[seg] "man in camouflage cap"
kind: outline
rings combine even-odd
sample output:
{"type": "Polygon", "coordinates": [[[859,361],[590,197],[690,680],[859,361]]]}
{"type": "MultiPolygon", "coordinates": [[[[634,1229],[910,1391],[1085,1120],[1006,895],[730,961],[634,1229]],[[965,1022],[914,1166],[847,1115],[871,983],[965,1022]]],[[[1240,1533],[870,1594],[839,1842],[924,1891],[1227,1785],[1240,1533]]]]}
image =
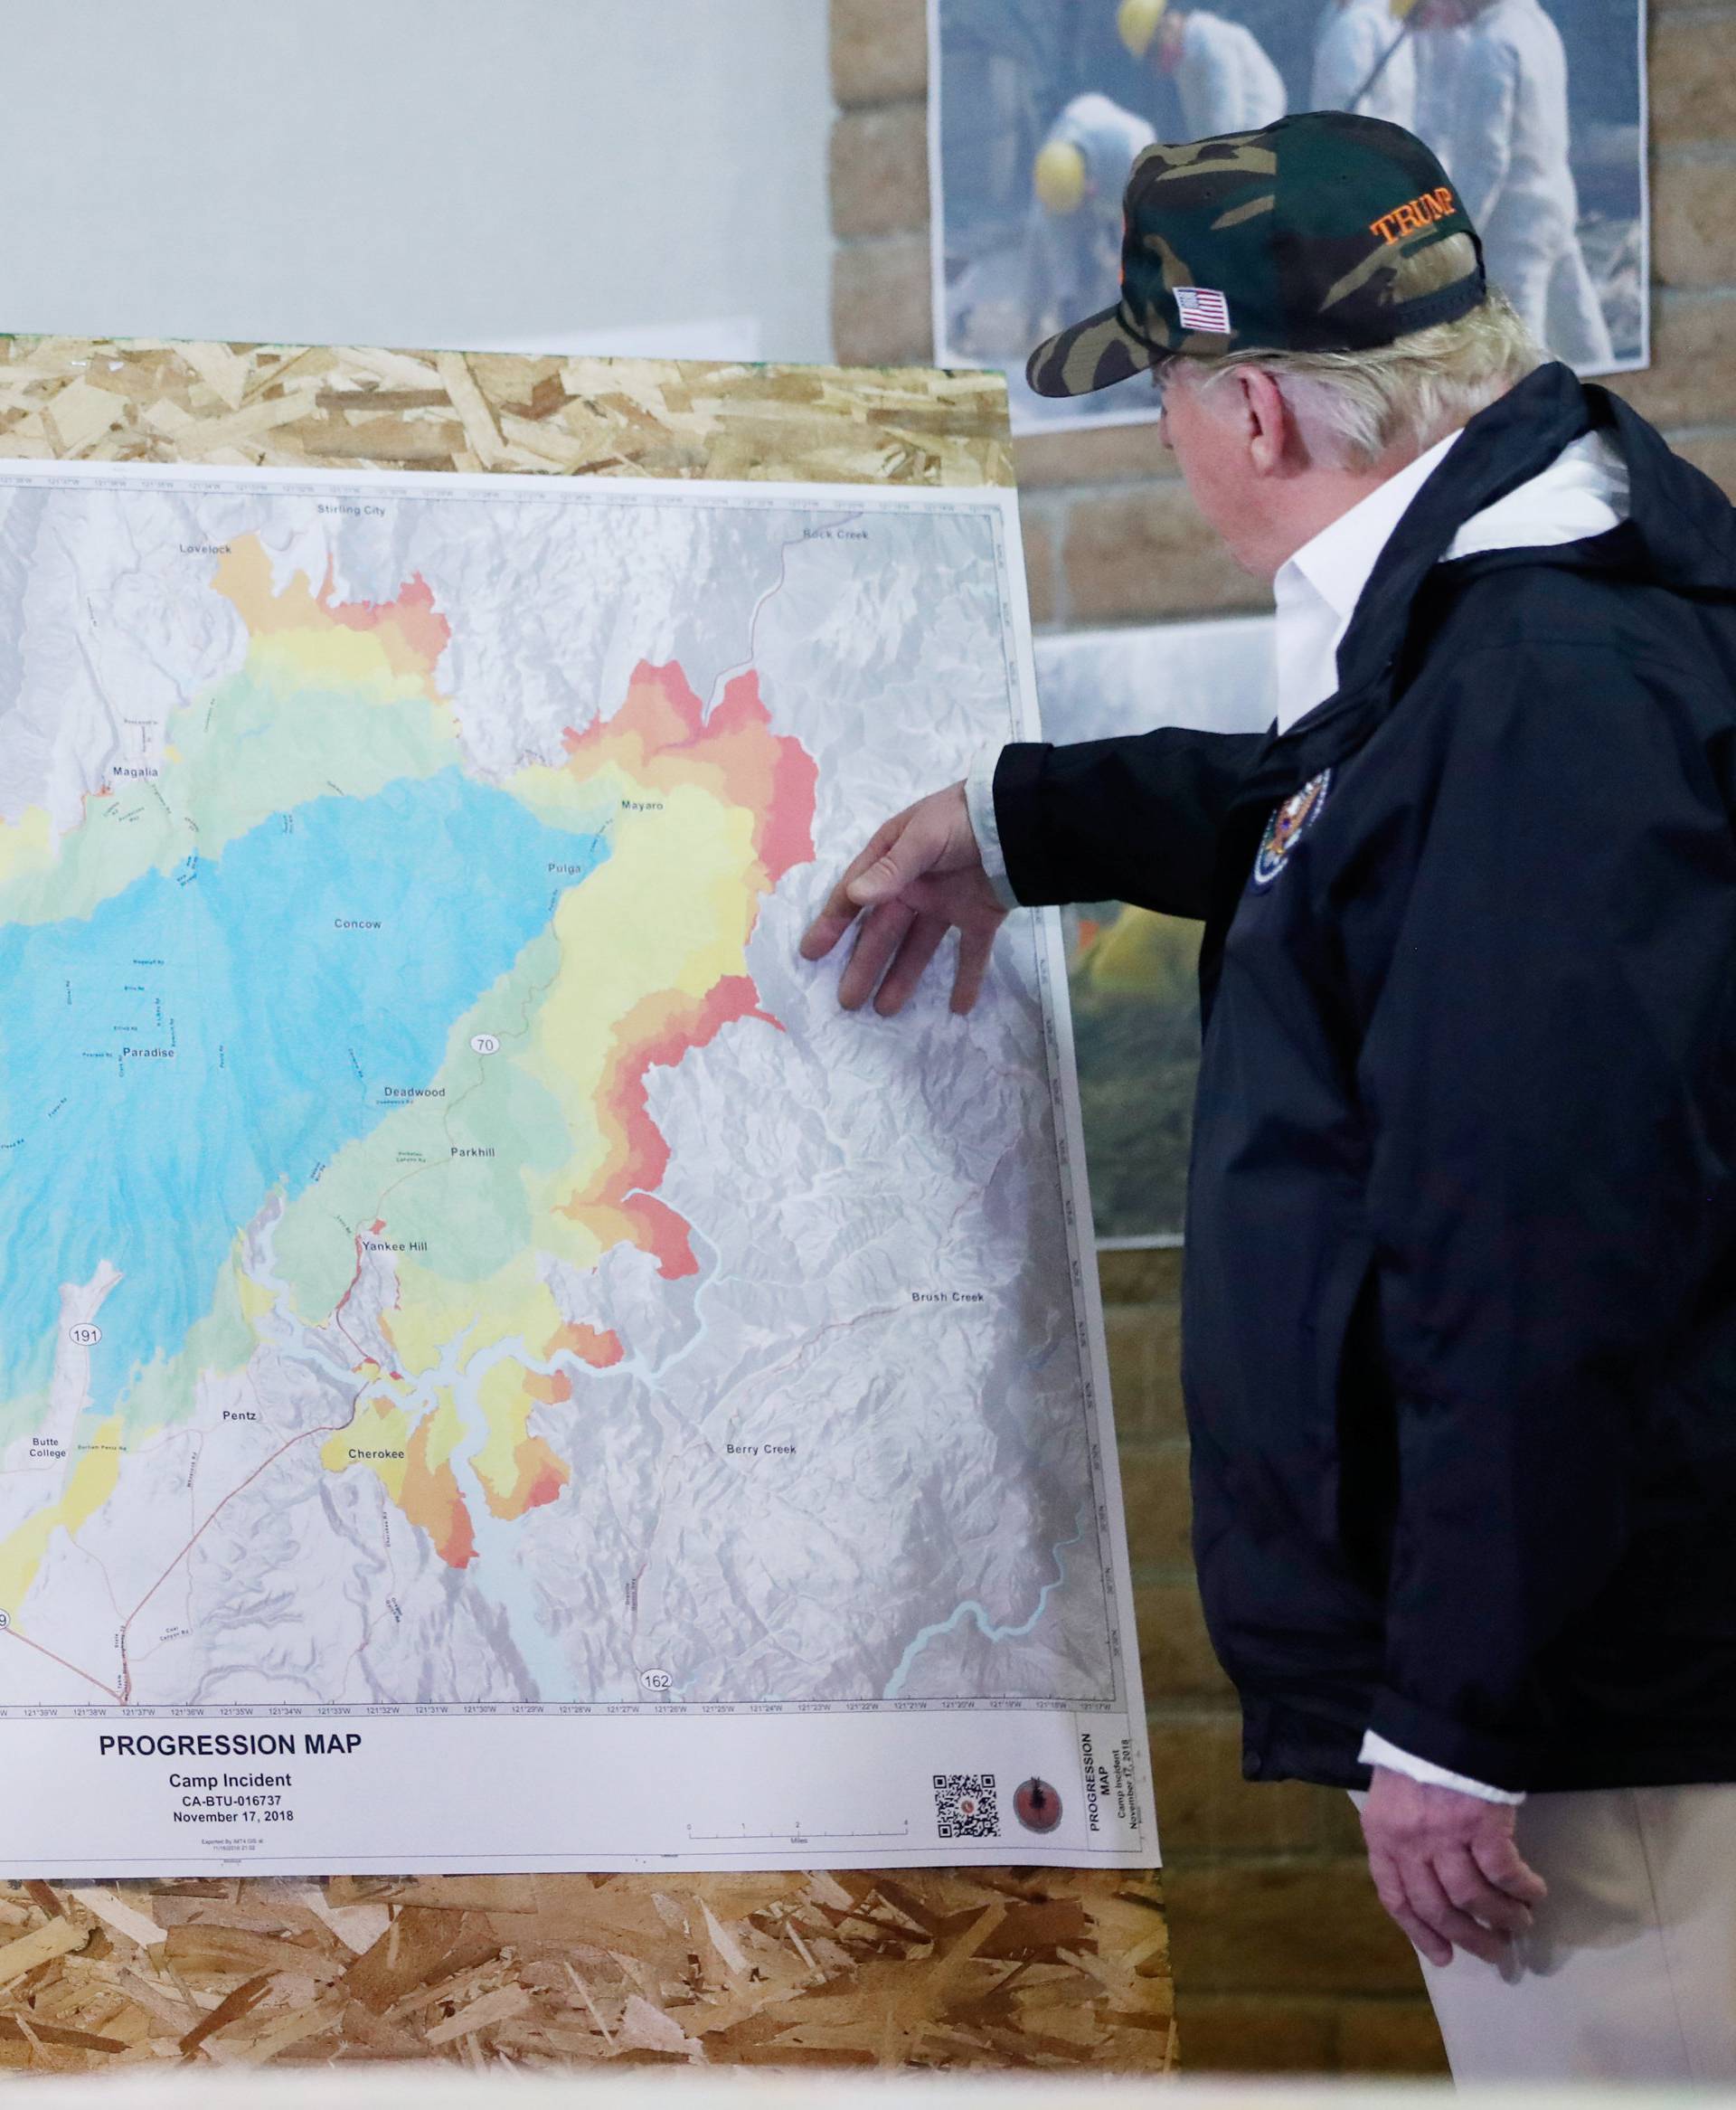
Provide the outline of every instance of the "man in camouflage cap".
{"type": "Polygon", "coordinates": [[[1277,598],[1278,722],[1267,734],[1165,731],[1078,746],[1013,745],[884,826],[842,876],[803,943],[816,960],[856,930],[840,1000],[900,1011],[955,928],[954,1010],[976,1003],[998,925],[1014,907],[1112,899],[1203,921],[1205,1034],[1194,1142],[1184,1301],[1197,1558],[1212,1639],[1242,1699],[1247,1777],[1316,1781],[1357,1791],[1379,1896],[1418,1946],[1460,2078],[1736,2080],[1736,516],[1720,493],[1619,402],[1548,361],[1485,269],[1478,237],[1441,165],[1408,132],[1367,118],[1323,113],[1142,156],[1127,188],[1122,298],[1035,353],[1033,387],[1074,396],[1148,370],[1163,394],[1163,431],[1204,518],[1277,598]]]}
{"type": "Polygon", "coordinates": [[[1379,120],[1324,115],[1286,120],[1259,132],[1149,148],[1135,163],[1126,193],[1121,297],[1117,306],[1070,326],[1032,355],[1028,377],[1037,393],[1055,398],[1090,394],[1174,356],[1214,359],[1243,348],[1344,353],[1370,349],[1465,316],[1485,304],[1487,291],[1476,233],[1441,166],[1414,136],[1379,120]]]}

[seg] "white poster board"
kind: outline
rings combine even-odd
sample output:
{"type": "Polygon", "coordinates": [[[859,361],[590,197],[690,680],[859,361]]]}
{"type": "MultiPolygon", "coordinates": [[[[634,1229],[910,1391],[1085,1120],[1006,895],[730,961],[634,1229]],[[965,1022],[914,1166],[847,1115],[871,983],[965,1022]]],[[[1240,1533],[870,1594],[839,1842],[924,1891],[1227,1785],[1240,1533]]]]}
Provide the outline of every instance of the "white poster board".
{"type": "Polygon", "coordinates": [[[1021,918],[976,1015],[954,1018],[938,986],[899,1022],[839,1011],[835,967],[803,967],[796,944],[839,866],[885,814],[1037,722],[1026,601],[1012,493],[7,465],[0,478],[8,674],[0,724],[0,1710],[8,1755],[0,1874],[89,1875],[1033,1863],[1146,1867],[1156,1849],[1057,919],[1021,918]]]}

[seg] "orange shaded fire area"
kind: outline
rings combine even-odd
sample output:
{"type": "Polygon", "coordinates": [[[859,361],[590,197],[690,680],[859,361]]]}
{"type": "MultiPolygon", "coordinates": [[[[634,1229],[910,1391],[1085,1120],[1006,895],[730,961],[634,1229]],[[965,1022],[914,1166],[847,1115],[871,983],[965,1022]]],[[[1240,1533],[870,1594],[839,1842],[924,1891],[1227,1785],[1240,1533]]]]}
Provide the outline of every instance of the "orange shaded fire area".
{"type": "Polygon", "coordinates": [[[401,1506],[408,1519],[428,1532],[441,1559],[451,1567],[462,1569],[476,1556],[474,1525],[449,1462],[430,1467],[428,1453],[431,1421],[425,1418],[414,1430],[408,1443],[401,1506]]]}
{"type": "Polygon", "coordinates": [[[433,589],[418,572],[392,601],[334,602],[335,568],[330,560],[316,606],[336,625],[363,631],[391,626],[399,631],[412,660],[433,667],[451,639],[451,626],[437,609],[433,589]]]}
{"type": "MultiPolygon", "coordinates": [[[[582,1322],[568,1322],[560,1327],[546,1343],[542,1353],[547,1360],[561,1353],[571,1353],[597,1369],[609,1369],[619,1364],[625,1358],[624,1346],[613,1330],[602,1329],[582,1322]]],[[[571,1384],[561,1397],[571,1397],[571,1384]]]]}
{"type": "MultiPolygon", "coordinates": [[[[569,771],[582,778],[611,767],[650,791],[699,786],[752,817],[756,873],[746,875],[760,893],[769,893],[792,867],[812,860],[817,767],[798,739],[774,734],[755,673],[732,678],[710,716],[678,664],[638,666],[622,707],[613,717],[566,736],[569,771]]],[[[606,1147],[601,1165],[588,1185],[563,1205],[563,1213],[589,1226],[602,1246],[629,1244],[653,1255],[664,1278],[675,1281],[698,1273],[689,1226],[655,1194],[666,1170],[671,1151],[649,1113],[646,1079],[653,1067],[675,1067],[693,1049],[704,1047],[728,1024],[752,1017],[777,1027],[758,1007],[758,992],[750,976],[726,976],[702,997],[669,990],[644,999],[616,1027],[609,1070],[597,1109],[606,1147]]]]}
{"type": "Polygon", "coordinates": [[[750,1017],[778,1026],[758,1008],[758,990],[750,976],[724,978],[702,999],[667,991],[642,1001],[616,1029],[610,1079],[598,1103],[599,1124],[607,1144],[603,1164],[590,1184],[561,1206],[561,1213],[586,1225],[604,1246],[627,1243],[653,1254],[665,1279],[679,1280],[698,1272],[688,1225],[654,1195],[667,1169],[671,1149],[649,1113],[647,1079],[651,1068],[676,1066],[691,1051],[706,1046],[726,1025],[750,1017]]]}
{"type": "Polygon", "coordinates": [[[541,1437],[528,1437],[514,1452],[514,1483],[509,1493],[498,1498],[489,1490],[489,1507],[496,1515],[510,1520],[556,1500],[571,1481],[571,1471],[541,1437]]]}
{"type": "Polygon", "coordinates": [[[731,681],[709,719],[679,666],[640,663],[620,711],[581,733],[568,732],[569,767],[579,776],[612,763],[652,790],[699,784],[755,816],[754,846],[767,891],[815,854],[811,832],[818,768],[797,737],[773,734],[756,673],[749,672],[731,681]]]}
{"type": "Polygon", "coordinates": [[[524,1388],[527,1394],[539,1404],[544,1405],[563,1404],[571,1400],[572,1395],[571,1381],[561,1373],[546,1376],[530,1371],[525,1377],[524,1388]]]}

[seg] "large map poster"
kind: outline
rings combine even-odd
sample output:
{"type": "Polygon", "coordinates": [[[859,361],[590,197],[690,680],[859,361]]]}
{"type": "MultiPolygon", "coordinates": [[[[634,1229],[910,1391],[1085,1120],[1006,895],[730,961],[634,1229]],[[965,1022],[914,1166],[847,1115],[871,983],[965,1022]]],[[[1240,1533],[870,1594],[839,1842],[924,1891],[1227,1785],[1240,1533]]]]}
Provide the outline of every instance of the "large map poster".
{"type": "Polygon", "coordinates": [[[1084,1185],[1060,939],[1053,917],[1014,919],[986,1005],[960,1021],[937,989],[902,1022],[845,1016],[796,941],[838,865],[882,816],[1035,723],[1029,637],[1011,495],[15,467],[0,473],[0,1733],[6,1756],[0,1873],[1149,1861],[1156,1852],[1084,1185]]]}

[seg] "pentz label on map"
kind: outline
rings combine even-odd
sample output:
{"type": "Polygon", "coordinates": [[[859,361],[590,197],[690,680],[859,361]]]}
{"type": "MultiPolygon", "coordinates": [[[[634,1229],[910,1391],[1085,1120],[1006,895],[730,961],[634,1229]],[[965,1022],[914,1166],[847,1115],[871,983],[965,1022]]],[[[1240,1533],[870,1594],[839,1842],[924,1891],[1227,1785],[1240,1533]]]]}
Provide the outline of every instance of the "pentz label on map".
{"type": "Polygon", "coordinates": [[[1008,495],[17,467],[0,470],[0,615],[12,643],[0,725],[0,1698],[8,1765],[0,1873],[878,1865],[976,1859],[1145,1865],[1156,1853],[1102,1359],[1057,932],[1050,917],[1014,918],[979,1012],[955,1019],[939,986],[896,1023],[838,1010],[835,966],[803,967],[796,942],[841,865],[884,815],[1036,726],[1015,513],[1008,495]]]}

